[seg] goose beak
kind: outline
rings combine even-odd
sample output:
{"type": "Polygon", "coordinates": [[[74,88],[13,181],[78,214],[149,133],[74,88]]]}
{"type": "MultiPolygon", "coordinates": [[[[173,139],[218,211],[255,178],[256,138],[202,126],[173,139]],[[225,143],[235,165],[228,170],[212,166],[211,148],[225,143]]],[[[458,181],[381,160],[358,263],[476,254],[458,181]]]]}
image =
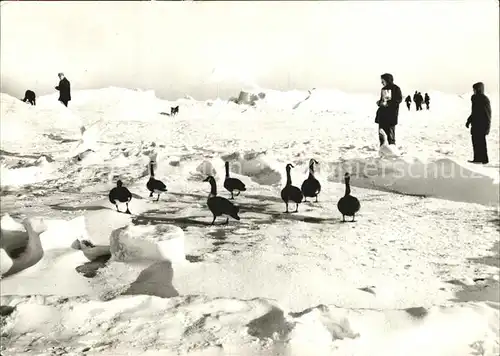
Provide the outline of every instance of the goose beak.
{"type": "Polygon", "coordinates": [[[208,177],[204,179],[203,182],[208,182],[210,179],[210,177],[208,177]]]}

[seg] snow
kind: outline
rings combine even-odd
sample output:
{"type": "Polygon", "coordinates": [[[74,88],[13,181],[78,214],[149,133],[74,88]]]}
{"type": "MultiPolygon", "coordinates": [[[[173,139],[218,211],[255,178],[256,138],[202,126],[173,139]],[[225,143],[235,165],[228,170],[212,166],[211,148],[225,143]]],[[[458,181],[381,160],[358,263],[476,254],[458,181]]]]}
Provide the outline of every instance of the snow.
{"type": "Polygon", "coordinates": [[[164,260],[174,262],[180,262],[185,261],[184,246],[184,234],[182,229],[173,225],[161,225],[157,226],[128,226],[122,229],[115,230],[111,237],[110,242],[111,253],[114,259],[118,261],[132,261],[137,259],[154,260],[164,260]]]}
{"type": "Polygon", "coordinates": [[[0,305],[14,307],[11,312],[2,311],[2,353],[21,355],[38,354],[137,355],[382,355],[498,355],[500,318],[498,221],[499,168],[498,95],[490,94],[494,115],[489,140],[490,166],[465,164],[471,153],[470,135],[464,125],[470,109],[470,93],[461,96],[430,91],[432,110],[417,113],[402,107],[396,133],[396,147],[379,147],[374,115],[376,97],[317,88],[305,91],[278,92],[249,84],[242,92],[262,96],[250,106],[220,99],[200,103],[188,97],[174,102],[157,99],[154,92],[116,88],[76,91],[68,109],[58,103],[55,95],[40,97],[34,107],[1,93],[1,210],[0,269],[3,275],[16,265],[17,273],[1,277],[0,305]],[[231,176],[241,179],[248,189],[234,200],[241,209],[241,220],[210,227],[212,216],[205,205],[210,186],[202,181],[208,175],[215,176],[220,196],[230,197],[223,185],[225,160],[230,162],[231,176]],[[292,162],[292,184],[299,186],[307,176],[309,159],[317,159],[316,176],[323,186],[318,203],[301,203],[298,214],[286,214],[279,193],[285,181],[285,165],[292,162]],[[343,174],[350,171],[352,192],[363,204],[356,223],[342,223],[335,204],[344,193],[343,174]],[[106,196],[119,178],[133,194],[129,215],[117,212],[106,196]],[[170,190],[156,203],[146,188],[149,160],[155,161],[155,174],[170,190]],[[179,104],[180,114],[174,118],[159,114],[179,104]]]}

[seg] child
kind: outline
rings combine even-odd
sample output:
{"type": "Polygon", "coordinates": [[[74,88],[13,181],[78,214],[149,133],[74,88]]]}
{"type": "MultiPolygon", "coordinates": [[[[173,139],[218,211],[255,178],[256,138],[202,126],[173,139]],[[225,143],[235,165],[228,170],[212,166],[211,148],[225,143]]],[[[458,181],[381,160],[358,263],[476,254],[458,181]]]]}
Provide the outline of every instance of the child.
{"type": "Polygon", "coordinates": [[[405,100],[408,110],[410,110],[411,106],[411,102],[412,102],[410,95],[408,95],[405,100]]]}

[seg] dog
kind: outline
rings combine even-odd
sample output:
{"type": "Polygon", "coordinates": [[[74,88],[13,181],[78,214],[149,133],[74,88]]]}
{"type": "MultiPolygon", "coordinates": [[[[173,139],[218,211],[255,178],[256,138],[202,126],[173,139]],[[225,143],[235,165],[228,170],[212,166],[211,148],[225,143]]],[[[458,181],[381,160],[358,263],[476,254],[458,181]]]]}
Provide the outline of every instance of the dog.
{"type": "Polygon", "coordinates": [[[30,90],[26,90],[24,98],[22,101],[24,102],[28,102],[32,105],[35,106],[36,104],[36,95],[34,91],[30,90]]]}
{"type": "Polygon", "coordinates": [[[176,116],[179,112],[179,106],[175,106],[177,107],[171,107],[171,111],[170,116],[176,116]]]}
{"type": "Polygon", "coordinates": [[[177,107],[171,107],[171,109],[170,113],[164,112],[159,113],[162,115],[171,116],[172,116],[172,117],[177,115],[179,112],[179,106],[175,106],[177,107]]]}

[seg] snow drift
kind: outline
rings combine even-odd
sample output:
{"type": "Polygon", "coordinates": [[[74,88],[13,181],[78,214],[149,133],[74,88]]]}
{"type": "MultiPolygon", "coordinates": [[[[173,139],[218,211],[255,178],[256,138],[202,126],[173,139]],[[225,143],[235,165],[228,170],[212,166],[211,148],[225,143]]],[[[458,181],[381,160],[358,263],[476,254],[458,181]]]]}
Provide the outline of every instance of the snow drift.
{"type": "Polygon", "coordinates": [[[3,333],[10,337],[9,350],[19,355],[46,350],[62,348],[55,340],[65,340],[64,352],[71,353],[84,352],[89,355],[161,354],[166,352],[189,355],[228,355],[232,354],[253,355],[310,355],[312,351],[325,355],[399,355],[404,350],[404,354],[413,355],[446,356],[476,354],[493,355],[498,352],[498,345],[480,342],[486,336],[495,337],[499,315],[497,310],[474,304],[459,306],[424,308],[412,308],[404,310],[350,310],[322,305],[294,313],[287,313],[271,302],[263,299],[244,300],[224,299],[208,299],[201,296],[167,299],[145,296],[123,297],[119,300],[100,302],[82,298],[61,299],[57,297],[34,297],[26,299],[15,297],[2,297],[2,304],[15,305],[14,311],[7,318],[3,333]],[[33,340],[34,334],[44,335],[33,340]]]}

